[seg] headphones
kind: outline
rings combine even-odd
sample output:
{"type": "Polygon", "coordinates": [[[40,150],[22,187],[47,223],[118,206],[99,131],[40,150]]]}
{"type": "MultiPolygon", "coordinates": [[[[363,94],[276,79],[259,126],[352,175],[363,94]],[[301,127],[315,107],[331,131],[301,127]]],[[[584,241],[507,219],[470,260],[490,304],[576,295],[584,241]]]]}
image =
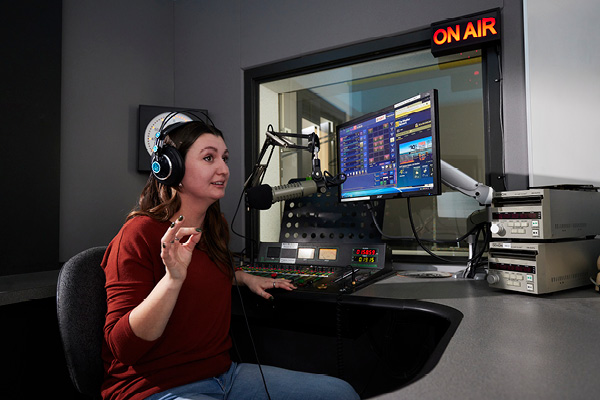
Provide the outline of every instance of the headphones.
{"type": "MultiPolygon", "coordinates": [[[[185,172],[185,164],[184,159],[176,147],[171,145],[165,144],[165,138],[174,131],[187,124],[194,122],[199,122],[204,123],[198,116],[189,110],[171,112],[163,121],[156,135],[156,139],[151,160],[151,168],[152,174],[156,180],[166,186],[173,187],[178,185],[183,179],[185,172]],[[182,122],[178,122],[167,125],[168,121],[178,114],[190,114],[198,119],[194,121],[182,122]]],[[[210,122],[212,126],[206,125],[213,132],[214,125],[207,113],[201,112],[210,122]]]]}

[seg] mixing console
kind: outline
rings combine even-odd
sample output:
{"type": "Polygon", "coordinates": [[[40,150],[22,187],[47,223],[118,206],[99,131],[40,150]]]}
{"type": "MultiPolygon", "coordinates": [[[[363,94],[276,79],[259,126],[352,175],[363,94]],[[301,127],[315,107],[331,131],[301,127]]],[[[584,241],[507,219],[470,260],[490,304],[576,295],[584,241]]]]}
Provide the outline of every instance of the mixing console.
{"type": "Polygon", "coordinates": [[[244,271],[257,275],[271,277],[275,279],[289,279],[301,290],[316,291],[334,293],[349,292],[390,274],[392,269],[386,267],[386,261],[388,257],[385,244],[371,244],[364,246],[358,243],[261,243],[257,263],[243,267],[244,271]]]}

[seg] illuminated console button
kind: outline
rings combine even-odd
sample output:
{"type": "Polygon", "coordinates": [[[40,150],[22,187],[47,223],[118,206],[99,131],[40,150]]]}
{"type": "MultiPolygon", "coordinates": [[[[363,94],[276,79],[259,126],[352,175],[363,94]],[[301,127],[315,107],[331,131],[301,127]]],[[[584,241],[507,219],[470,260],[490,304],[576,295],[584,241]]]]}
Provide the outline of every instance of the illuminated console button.
{"type": "Polygon", "coordinates": [[[526,277],[526,280],[529,282],[533,282],[533,276],[528,274],[526,277]]]}
{"type": "Polygon", "coordinates": [[[532,227],[536,228],[539,227],[539,221],[535,220],[533,221],[532,222],[532,227]]]}

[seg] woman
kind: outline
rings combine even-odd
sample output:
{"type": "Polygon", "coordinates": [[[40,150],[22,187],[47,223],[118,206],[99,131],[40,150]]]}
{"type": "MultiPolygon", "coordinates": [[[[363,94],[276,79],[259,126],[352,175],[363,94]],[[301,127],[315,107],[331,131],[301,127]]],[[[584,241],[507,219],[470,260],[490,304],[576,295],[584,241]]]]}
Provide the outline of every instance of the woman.
{"type": "Polygon", "coordinates": [[[169,132],[165,143],[179,150],[185,166],[182,181],[169,188],[151,176],[140,197],[138,208],[130,213],[125,224],[109,245],[102,264],[105,271],[108,308],[104,333],[103,358],[106,372],[101,394],[106,399],[265,399],[269,397],[265,385],[273,399],[358,399],[357,395],[348,383],[335,378],[263,366],[264,384],[258,365],[232,363],[229,354],[231,340],[229,336],[232,282],[246,286],[253,292],[265,298],[272,298],[267,290],[275,287],[291,291],[295,288],[288,280],[275,280],[232,270],[228,228],[219,208],[219,200],[224,196],[229,176],[228,153],[221,131],[202,122],[189,122],[169,132]]]}

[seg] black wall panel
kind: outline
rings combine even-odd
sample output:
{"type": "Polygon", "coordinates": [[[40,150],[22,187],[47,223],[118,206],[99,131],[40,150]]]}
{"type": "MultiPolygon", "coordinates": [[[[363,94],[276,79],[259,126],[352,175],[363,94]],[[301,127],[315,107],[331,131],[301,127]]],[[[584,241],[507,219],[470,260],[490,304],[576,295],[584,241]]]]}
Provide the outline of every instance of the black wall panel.
{"type": "Polygon", "coordinates": [[[1,202],[2,223],[1,232],[3,254],[0,258],[0,275],[6,275],[57,269],[59,257],[60,141],[62,8],[62,0],[5,0],[2,9],[2,24],[0,24],[2,57],[1,126],[2,131],[1,182],[2,191],[1,202]]]}

